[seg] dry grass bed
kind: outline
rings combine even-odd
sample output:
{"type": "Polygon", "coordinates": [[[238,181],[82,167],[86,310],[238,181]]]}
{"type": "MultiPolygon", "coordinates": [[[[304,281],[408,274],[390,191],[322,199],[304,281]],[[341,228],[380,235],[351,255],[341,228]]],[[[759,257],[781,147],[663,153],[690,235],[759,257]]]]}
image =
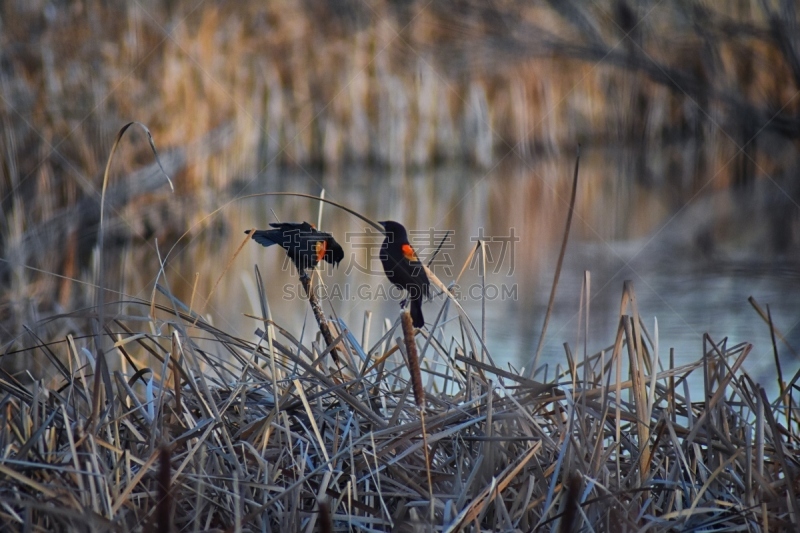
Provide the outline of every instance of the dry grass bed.
{"type": "Polygon", "coordinates": [[[798,419],[794,397],[797,375],[772,402],[741,368],[751,346],[706,338],[698,362],[680,367],[658,350],[657,332],[648,332],[638,315],[631,286],[626,286],[617,337],[607,350],[579,359],[567,345],[567,365],[544,383],[528,379],[514,369],[497,369],[488,353],[482,362],[478,336],[462,316],[460,338],[444,339],[437,328],[416,333],[424,384],[427,450],[404,359],[399,320],[371,347],[358,340],[342,321],[331,321],[343,367],[336,368],[322,342],[300,342],[269,319],[263,321],[254,340],[233,337],[207,323],[173,298],[165,306],[126,301],[125,312],[99,327],[94,309],[51,318],[84,326],[82,332],[53,345],[39,345],[33,330],[26,338],[28,354],[47,354],[57,372],[56,377],[24,386],[7,374],[0,376],[0,515],[8,530],[227,531],[793,531],[798,527],[798,419]],[[430,492],[436,521],[429,524],[430,492]],[[98,358],[93,342],[102,346],[104,355],[98,358]]]}

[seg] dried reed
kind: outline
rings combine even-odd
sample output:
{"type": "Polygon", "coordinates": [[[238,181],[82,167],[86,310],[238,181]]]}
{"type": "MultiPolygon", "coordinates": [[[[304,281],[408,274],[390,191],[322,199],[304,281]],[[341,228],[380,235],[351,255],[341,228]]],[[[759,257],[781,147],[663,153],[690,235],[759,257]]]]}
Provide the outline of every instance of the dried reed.
{"type": "MultiPolygon", "coordinates": [[[[149,314],[150,302],[128,301],[125,313],[97,332],[113,345],[106,357],[126,361],[126,367],[112,372],[113,381],[92,379],[99,368],[89,352],[98,310],[78,311],[53,318],[85,326],[60,343],[41,344],[31,329],[26,350],[50,354],[57,377],[24,385],[6,373],[0,377],[3,392],[0,471],[0,514],[8,530],[62,530],[99,527],[133,532],[172,516],[171,530],[239,529],[310,530],[318,520],[323,528],[383,531],[424,523],[438,531],[519,530],[582,529],[631,531],[710,530],[790,531],[796,527],[800,420],[792,394],[797,380],[789,381],[783,400],[771,402],[741,367],[751,348],[708,339],[696,363],[663,367],[654,341],[633,306],[621,316],[617,343],[575,362],[546,384],[479,360],[480,354],[455,340],[447,349],[431,335],[427,350],[436,354],[420,361],[420,372],[436,376],[424,389],[427,446],[423,442],[417,399],[407,402],[413,381],[396,348],[381,340],[373,346],[361,346],[351,334],[340,341],[361,358],[362,369],[343,368],[343,384],[316,369],[313,352],[271,321],[264,319],[277,333],[270,346],[229,335],[176,304],[156,305],[156,317],[149,314]],[[331,525],[318,515],[327,499],[331,525]],[[689,399],[697,382],[702,383],[702,398],[689,399]],[[435,504],[433,521],[418,511],[435,504]],[[484,464],[491,464],[489,477],[480,475],[484,464]],[[157,503],[169,494],[172,508],[157,503]]],[[[624,302],[634,302],[633,286],[626,284],[624,302]]]]}

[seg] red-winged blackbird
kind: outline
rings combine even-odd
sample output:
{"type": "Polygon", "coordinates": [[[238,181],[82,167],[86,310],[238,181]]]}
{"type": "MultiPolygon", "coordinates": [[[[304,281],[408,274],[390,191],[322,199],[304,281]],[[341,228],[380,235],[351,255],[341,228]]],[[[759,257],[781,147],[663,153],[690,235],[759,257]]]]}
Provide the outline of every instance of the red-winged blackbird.
{"type": "Polygon", "coordinates": [[[423,298],[429,297],[430,284],[422,264],[413,249],[409,242],[406,230],[401,224],[393,221],[384,221],[379,223],[384,227],[385,239],[380,250],[380,258],[387,277],[393,284],[407,291],[411,315],[414,327],[421,328],[424,324],[424,320],[421,307],[423,298]]]}
{"type": "MultiPolygon", "coordinates": [[[[300,275],[305,274],[306,269],[313,269],[323,259],[336,267],[344,257],[343,249],[335,240],[331,234],[319,231],[311,224],[304,222],[302,223],[270,223],[272,230],[256,230],[252,235],[252,239],[266,247],[276,244],[282,246],[297,268],[300,275]]],[[[244,232],[249,234],[250,230],[244,232]]]]}

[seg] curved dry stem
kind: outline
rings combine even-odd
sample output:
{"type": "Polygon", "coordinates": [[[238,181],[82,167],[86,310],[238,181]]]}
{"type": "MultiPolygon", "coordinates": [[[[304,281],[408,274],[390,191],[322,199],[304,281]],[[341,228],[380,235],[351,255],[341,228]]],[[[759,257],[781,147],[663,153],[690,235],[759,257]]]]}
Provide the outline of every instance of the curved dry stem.
{"type": "Polygon", "coordinates": [[[536,371],[543,346],[545,336],[551,315],[554,303],[555,295],[562,267],[569,236],[576,198],[580,158],[580,146],[579,144],[575,164],[572,191],[564,234],[555,272],[552,286],[541,334],[537,346],[533,362],[528,372],[528,377],[532,378],[536,371]]]}
{"type": "Polygon", "coordinates": [[[224,205],[214,210],[199,220],[188,229],[178,238],[165,256],[165,262],[177,245],[199,225],[209,218],[226,208],[235,201],[243,200],[265,196],[291,196],[312,199],[332,205],[341,209],[349,213],[365,222],[382,233],[384,232],[384,228],[380,224],[373,220],[342,204],[325,198],[304,193],[284,192],[265,192],[261,193],[255,193],[235,198],[224,205]]]}

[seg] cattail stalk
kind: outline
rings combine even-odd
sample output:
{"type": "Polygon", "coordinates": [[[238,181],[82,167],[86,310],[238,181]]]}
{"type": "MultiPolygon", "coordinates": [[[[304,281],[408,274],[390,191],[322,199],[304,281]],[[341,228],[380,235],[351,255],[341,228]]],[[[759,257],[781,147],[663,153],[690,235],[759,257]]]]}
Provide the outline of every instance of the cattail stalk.
{"type": "Polygon", "coordinates": [[[421,373],[417,348],[414,336],[414,328],[412,324],[412,319],[409,311],[406,308],[401,315],[401,321],[404,341],[414,396],[416,405],[418,409],[423,410],[425,405],[425,395],[422,382],[421,373]]]}
{"type": "Polygon", "coordinates": [[[327,501],[318,500],[319,520],[319,533],[332,533],[333,529],[331,517],[330,508],[327,501]]]}
{"type": "Polygon", "coordinates": [[[171,479],[171,454],[170,449],[166,446],[162,446],[159,452],[159,468],[157,480],[157,487],[156,522],[157,524],[156,529],[157,533],[169,533],[172,529],[172,502],[171,479]]]}
{"type": "Polygon", "coordinates": [[[401,314],[401,322],[404,341],[415,401],[420,417],[422,429],[423,447],[429,492],[429,507],[431,524],[433,524],[435,519],[435,509],[432,482],[431,469],[431,464],[427,439],[427,433],[425,423],[425,393],[423,387],[419,358],[415,340],[414,329],[411,316],[408,309],[404,309],[401,314]]]}

